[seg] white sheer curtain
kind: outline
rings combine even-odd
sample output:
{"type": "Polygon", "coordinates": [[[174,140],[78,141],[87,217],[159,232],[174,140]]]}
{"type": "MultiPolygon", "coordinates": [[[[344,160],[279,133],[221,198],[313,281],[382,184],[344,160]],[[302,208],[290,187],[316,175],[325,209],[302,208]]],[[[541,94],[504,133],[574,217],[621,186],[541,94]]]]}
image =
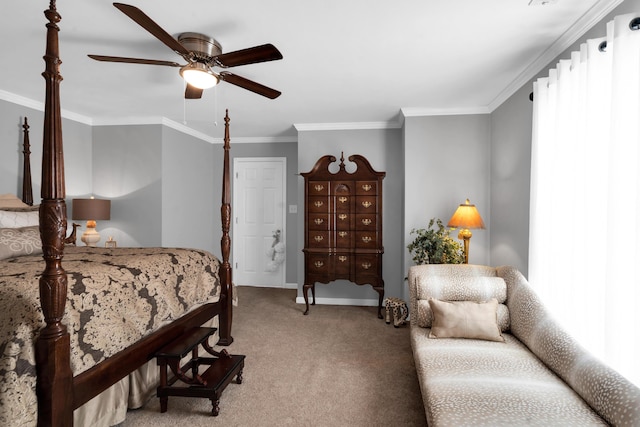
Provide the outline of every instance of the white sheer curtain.
{"type": "Polygon", "coordinates": [[[587,41],[569,59],[560,61],[548,76],[534,83],[534,101],[531,190],[529,280],[559,321],[589,350],[636,384],[640,385],[640,33],[629,26],[640,14],[619,16],[607,24],[607,37],[587,41]]]}

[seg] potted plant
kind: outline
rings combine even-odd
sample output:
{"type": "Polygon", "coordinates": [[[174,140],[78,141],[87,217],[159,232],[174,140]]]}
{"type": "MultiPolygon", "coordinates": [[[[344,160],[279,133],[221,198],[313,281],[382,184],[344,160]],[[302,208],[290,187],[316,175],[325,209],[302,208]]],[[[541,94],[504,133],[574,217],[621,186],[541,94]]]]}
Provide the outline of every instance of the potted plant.
{"type": "Polygon", "coordinates": [[[440,219],[432,218],[429,222],[427,229],[412,229],[410,234],[416,234],[416,238],[407,246],[408,250],[412,254],[413,260],[416,264],[459,264],[464,263],[464,255],[461,243],[449,236],[452,229],[446,228],[440,219]],[[432,228],[435,224],[438,228],[432,228]]]}

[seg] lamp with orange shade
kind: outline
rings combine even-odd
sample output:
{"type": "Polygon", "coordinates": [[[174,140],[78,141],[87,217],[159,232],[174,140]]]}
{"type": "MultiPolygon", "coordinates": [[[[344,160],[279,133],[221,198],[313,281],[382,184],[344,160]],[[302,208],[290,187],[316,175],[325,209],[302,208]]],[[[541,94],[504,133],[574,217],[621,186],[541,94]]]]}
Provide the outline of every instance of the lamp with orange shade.
{"type": "Polygon", "coordinates": [[[485,227],[483,220],[474,204],[470,204],[470,202],[468,198],[464,204],[460,204],[449,221],[448,227],[457,228],[461,228],[457,238],[463,240],[464,246],[464,253],[465,263],[468,264],[469,256],[469,245],[472,234],[471,229],[484,229],[485,227]]]}
{"type": "Polygon", "coordinates": [[[99,199],[92,198],[86,199],[72,199],[72,219],[86,220],[86,230],[81,237],[81,240],[88,246],[96,246],[100,239],[100,235],[96,230],[96,220],[110,220],[110,200],[99,199]]]}

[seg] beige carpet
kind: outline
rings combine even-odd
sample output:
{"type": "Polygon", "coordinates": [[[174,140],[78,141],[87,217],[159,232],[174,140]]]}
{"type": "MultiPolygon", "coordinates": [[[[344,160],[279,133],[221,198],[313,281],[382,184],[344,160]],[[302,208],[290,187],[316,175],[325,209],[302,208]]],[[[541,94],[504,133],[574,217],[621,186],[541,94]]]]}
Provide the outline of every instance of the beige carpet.
{"type": "Polygon", "coordinates": [[[377,318],[374,307],[330,306],[312,306],[308,316],[303,316],[304,306],[295,303],[296,290],[238,287],[239,305],[234,312],[233,335],[235,341],[228,349],[229,353],[246,355],[243,384],[231,383],[223,393],[220,403],[220,416],[210,416],[211,405],[208,399],[170,397],[168,412],[160,414],[158,398],[154,398],[144,407],[129,413],[123,426],[288,426],[426,426],[425,416],[411,352],[408,325],[396,329],[377,318]]]}

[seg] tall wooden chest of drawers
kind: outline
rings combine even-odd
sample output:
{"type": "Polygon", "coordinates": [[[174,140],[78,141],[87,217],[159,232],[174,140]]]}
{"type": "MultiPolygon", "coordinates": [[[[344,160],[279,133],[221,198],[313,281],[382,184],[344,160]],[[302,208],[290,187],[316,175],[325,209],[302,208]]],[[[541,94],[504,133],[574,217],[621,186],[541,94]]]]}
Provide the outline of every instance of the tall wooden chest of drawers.
{"type": "Polygon", "coordinates": [[[306,307],[305,316],[309,311],[308,291],[311,290],[315,305],[315,282],[326,283],[341,279],[348,280],[358,285],[370,284],[379,294],[378,317],[382,319],[381,308],[384,296],[384,283],[382,275],[382,255],[384,251],[382,240],[382,181],[386,172],[378,172],[373,169],[367,159],[359,155],[349,156],[348,160],[358,167],[353,173],[347,172],[342,154],[339,169],[335,174],[328,169],[337,158],[328,154],[318,160],[311,171],[301,174],[305,180],[305,245],[303,250],[305,261],[305,276],[303,290],[306,307]]]}

